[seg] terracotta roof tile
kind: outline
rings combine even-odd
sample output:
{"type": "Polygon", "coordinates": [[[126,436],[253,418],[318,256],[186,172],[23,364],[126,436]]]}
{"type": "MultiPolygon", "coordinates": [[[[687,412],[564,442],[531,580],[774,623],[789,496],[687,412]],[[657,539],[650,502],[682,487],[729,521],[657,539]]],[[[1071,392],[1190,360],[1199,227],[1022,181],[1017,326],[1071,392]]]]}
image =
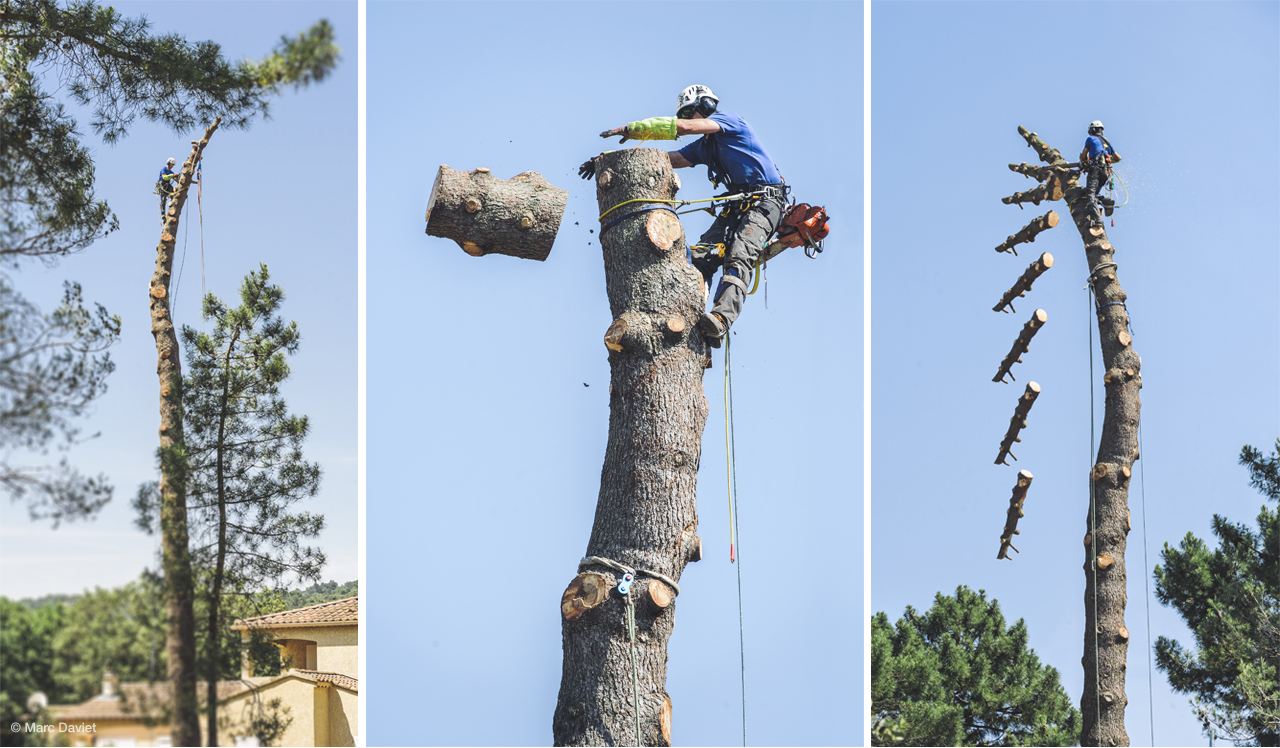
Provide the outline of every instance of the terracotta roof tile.
{"type": "Polygon", "coordinates": [[[358,680],[353,677],[341,674],[325,672],[302,670],[295,670],[291,672],[294,672],[305,675],[318,681],[330,683],[352,691],[358,692],[358,680]]]}
{"type": "Polygon", "coordinates": [[[239,630],[251,628],[265,628],[322,624],[347,623],[356,623],[358,619],[358,605],[359,595],[349,598],[267,615],[250,618],[237,621],[233,629],[239,630]]]}

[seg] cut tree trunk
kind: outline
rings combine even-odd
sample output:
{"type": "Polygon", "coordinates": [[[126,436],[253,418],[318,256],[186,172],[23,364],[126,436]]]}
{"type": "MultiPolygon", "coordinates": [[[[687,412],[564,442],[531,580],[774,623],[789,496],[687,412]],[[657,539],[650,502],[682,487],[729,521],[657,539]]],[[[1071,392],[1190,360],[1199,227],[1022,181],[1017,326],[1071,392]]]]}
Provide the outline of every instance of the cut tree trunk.
{"type": "Polygon", "coordinates": [[[1053,256],[1047,252],[1042,254],[1040,258],[1032,263],[1024,273],[1002,297],[999,303],[993,307],[993,311],[1017,312],[1012,304],[1013,300],[1024,296],[1031,290],[1033,282],[1042,274],[1052,267],[1054,260],[1053,256]],[[1003,308],[1008,305],[1008,310],[1003,308]]]}
{"type": "MultiPolygon", "coordinates": [[[[670,745],[670,701],[665,686],[668,641],[673,629],[677,590],[643,573],[647,570],[678,581],[687,563],[701,557],[697,534],[696,487],[702,436],[708,411],[702,383],[707,348],[695,325],[704,305],[701,274],[686,262],[686,241],[672,213],[633,202],[611,213],[605,223],[624,218],[600,236],[612,323],[606,341],[611,372],[610,421],[595,519],[585,556],[600,557],[641,571],[629,592],[635,599],[639,705],[635,704],[625,602],[617,587],[622,575],[614,568],[585,560],[562,599],[563,671],[552,728],[555,745],[637,745],[636,710],[639,706],[639,745],[670,745]]],[[[679,184],[664,151],[639,148],[605,153],[598,162],[597,191],[600,212],[632,199],[673,199],[679,184]]]]}
{"type": "Polygon", "coordinates": [[[1017,527],[1019,519],[1025,515],[1024,504],[1029,487],[1033,479],[1033,475],[1030,471],[1022,470],[1019,474],[1011,497],[1004,530],[1001,536],[1001,546],[997,556],[998,560],[1008,558],[1007,551],[1011,549],[1016,552],[1020,552],[1012,543],[1012,537],[1020,533],[1017,527]]]}
{"type": "Polygon", "coordinates": [[[1047,321],[1047,312],[1042,309],[1037,309],[1025,325],[1012,346],[1010,351],[1002,362],[998,371],[992,382],[1005,382],[1004,376],[1008,376],[1012,379],[1016,379],[1010,371],[1013,364],[1022,362],[1021,356],[1029,351],[1029,343],[1038,331],[1047,321]]]}
{"type": "Polygon", "coordinates": [[[1000,451],[994,464],[1009,464],[1004,460],[1007,456],[1017,460],[1016,456],[1012,454],[1011,448],[1014,443],[1020,443],[1021,439],[1018,435],[1022,429],[1027,427],[1027,417],[1031,408],[1041,391],[1041,386],[1032,380],[1027,385],[1022,396],[1020,397],[1013,416],[1010,420],[1010,426],[1000,445],[1000,451]]]}
{"type": "MultiPolygon", "coordinates": [[[[1132,464],[1138,457],[1138,426],[1140,415],[1140,359],[1131,347],[1124,293],[1117,278],[1114,250],[1101,226],[1089,228],[1091,212],[1085,189],[1075,185],[1064,195],[1083,241],[1096,303],[1100,345],[1105,372],[1105,404],[1101,438],[1090,482],[1091,510],[1086,518],[1089,541],[1085,548],[1085,581],[1084,691],[1081,700],[1083,727],[1079,742],[1085,746],[1129,746],[1123,718],[1128,701],[1125,689],[1128,640],[1124,617],[1127,599],[1125,553],[1129,528],[1128,491],[1132,464]]],[[[1064,159],[1035,135],[1020,126],[1018,131],[1049,165],[1067,166],[1064,159]]]]}
{"type": "Polygon", "coordinates": [[[566,206],[568,193],[549,184],[539,173],[531,171],[519,174],[510,180],[501,180],[494,177],[489,169],[481,167],[473,171],[458,171],[441,164],[428,202],[426,234],[453,240],[469,255],[501,254],[544,262],[550,253],[566,206]]]}
{"type": "Polygon", "coordinates": [[[1033,220],[1014,235],[1009,236],[1005,241],[995,247],[996,252],[1012,252],[1016,257],[1017,253],[1016,245],[1023,243],[1034,242],[1037,235],[1057,225],[1059,221],[1059,217],[1053,210],[1045,215],[1033,220]]]}
{"type": "Polygon", "coordinates": [[[167,620],[166,647],[169,680],[173,695],[171,738],[173,746],[201,746],[196,693],[197,683],[194,606],[194,579],[188,542],[182,398],[182,381],[178,339],[169,303],[171,274],[179,222],[196,167],[211,136],[221,122],[219,117],[206,131],[202,139],[193,143],[191,155],[183,165],[176,190],[168,205],[158,246],[155,270],[149,288],[151,328],[158,355],[157,372],[160,386],[161,546],[165,581],[165,601],[167,620]]]}

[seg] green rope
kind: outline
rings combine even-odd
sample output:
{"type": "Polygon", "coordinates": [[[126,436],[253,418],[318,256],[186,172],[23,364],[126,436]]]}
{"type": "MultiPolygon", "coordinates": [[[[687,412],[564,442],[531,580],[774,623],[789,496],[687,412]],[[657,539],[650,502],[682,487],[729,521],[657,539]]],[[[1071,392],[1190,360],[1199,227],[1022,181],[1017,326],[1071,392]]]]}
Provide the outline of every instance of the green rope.
{"type": "Polygon", "coordinates": [[[635,612],[634,600],[630,587],[624,598],[624,603],[627,629],[630,642],[629,648],[633,679],[633,690],[634,706],[636,741],[635,745],[639,748],[642,744],[640,739],[641,729],[640,708],[641,710],[638,685],[638,671],[635,652],[636,635],[635,612]]]}
{"type": "Polygon", "coordinates": [[[744,748],[747,744],[746,734],[745,661],[745,644],[741,565],[740,538],[738,531],[738,520],[740,512],[737,510],[736,481],[736,443],[734,432],[731,361],[731,337],[726,330],[725,344],[726,395],[727,403],[726,412],[727,420],[730,458],[731,496],[731,530],[734,537],[738,539],[737,570],[740,634],[740,655],[742,710],[742,732],[744,748]]]}

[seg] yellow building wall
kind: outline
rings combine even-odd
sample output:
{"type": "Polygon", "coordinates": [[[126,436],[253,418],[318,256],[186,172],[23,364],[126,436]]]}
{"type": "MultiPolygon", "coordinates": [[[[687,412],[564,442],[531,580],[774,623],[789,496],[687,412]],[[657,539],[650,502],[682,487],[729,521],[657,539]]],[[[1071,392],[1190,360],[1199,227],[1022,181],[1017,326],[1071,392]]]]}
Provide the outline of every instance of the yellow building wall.
{"type": "MultiPolygon", "coordinates": [[[[282,746],[354,746],[354,737],[358,732],[358,706],[356,694],[327,684],[317,684],[299,677],[285,677],[259,689],[256,695],[259,704],[266,704],[277,698],[281,700],[280,711],[291,720],[282,737],[276,743],[282,746]]],[[[245,726],[253,709],[255,695],[247,692],[224,701],[222,708],[223,715],[232,724],[219,732],[219,746],[235,746],[235,736],[249,735],[250,730],[245,726]]]]}
{"type": "Polygon", "coordinates": [[[312,642],[316,644],[316,662],[314,668],[307,668],[304,649],[302,657],[295,657],[293,668],[301,669],[313,669],[318,671],[344,674],[355,678],[359,672],[358,627],[353,624],[337,626],[295,627],[276,629],[271,632],[278,638],[312,642]]]}
{"type": "MultiPolygon", "coordinates": [[[[266,629],[274,638],[281,651],[282,663],[289,662],[291,668],[337,673],[357,678],[359,670],[358,625],[298,627],[266,629]],[[315,644],[314,657],[308,658],[308,643],[315,644]]],[[[241,677],[253,677],[246,657],[241,677]]],[[[243,631],[242,641],[250,641],[250,632],[243,631]]]]}
{"type": "Polygon", "coordinates": [[[352,746],[356,744],[356,738],[359,734],[359,719],[358,694],[341,688],[335,687],[330,689],[330,739],[333,745],[342,746],[352,746]]]}

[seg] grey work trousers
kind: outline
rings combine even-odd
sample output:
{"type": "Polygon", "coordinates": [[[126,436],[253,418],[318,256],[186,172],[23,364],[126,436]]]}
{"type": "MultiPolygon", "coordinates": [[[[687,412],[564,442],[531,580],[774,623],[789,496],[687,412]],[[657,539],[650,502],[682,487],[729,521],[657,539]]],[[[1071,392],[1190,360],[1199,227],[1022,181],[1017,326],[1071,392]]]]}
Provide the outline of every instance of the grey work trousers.
{"type": "Polygon", "coordinates": [[[721,280],[716,290],[712,310],[723,318],[727,327],[732,325],[739,315],[752,280],[752,272],[770,237],[778,227],[785,209],[785,198],[780,195],[774,197],[764,197],[744,211],[732,203],[729,209],[724,209],[698,241],[702,245],[724,244],[726,248],[723,262],[709,249],[702,247],[691,250],[691,261],[709,283],[717,268],[723,266],[721,280]]]}

